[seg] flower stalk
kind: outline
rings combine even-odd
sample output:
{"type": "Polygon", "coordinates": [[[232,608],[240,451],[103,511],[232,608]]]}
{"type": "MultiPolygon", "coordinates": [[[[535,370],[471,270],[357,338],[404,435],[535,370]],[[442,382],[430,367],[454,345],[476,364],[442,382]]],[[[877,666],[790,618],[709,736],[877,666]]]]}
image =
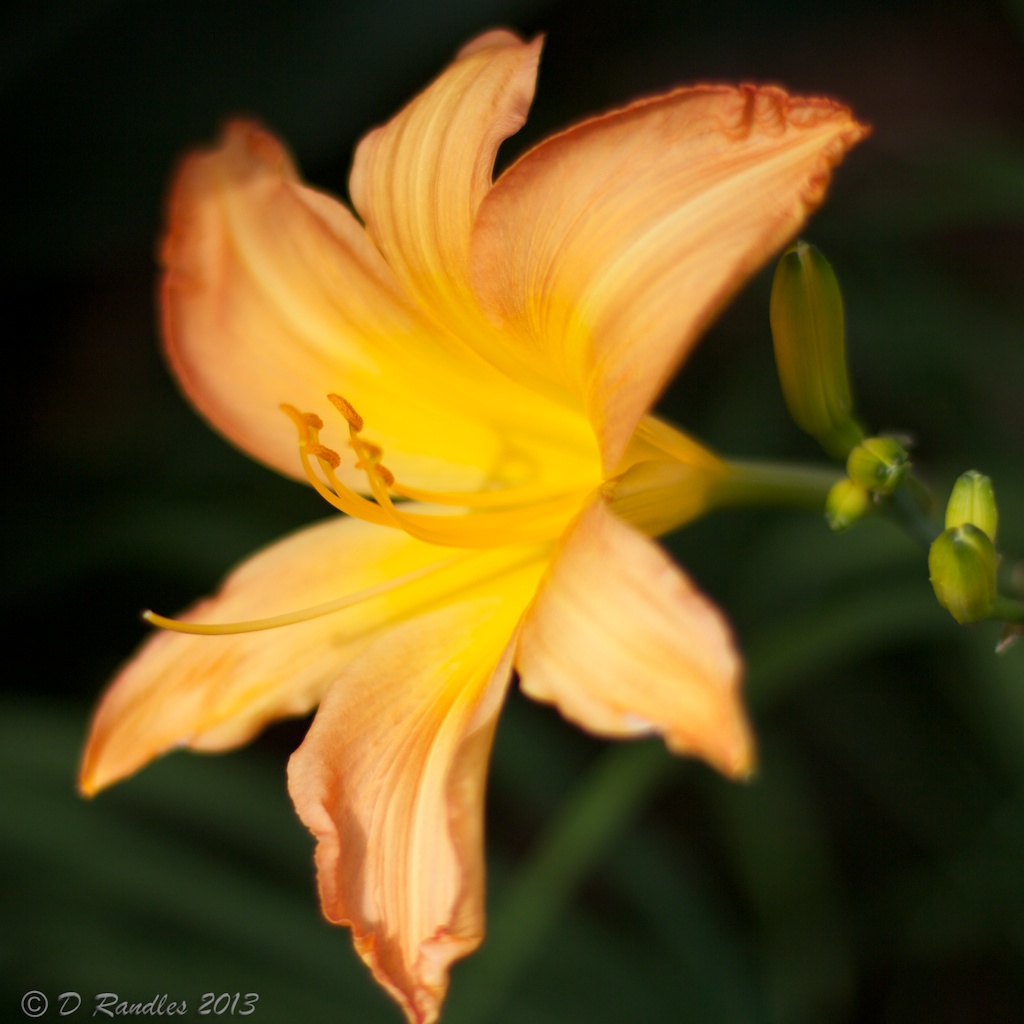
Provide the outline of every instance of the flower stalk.
{"type": "MultiPolygon", "coordinates": [[[[845,324],[842,297],[834,271],[819,251],[802,240],[787,249],[777,264],[771,295],[770,317],[777,367],[785,401],[797,426],[818,440],[829,455],[845,463],[846,477],[833,481],[825,500],[825,516],[832,530],[844,530],[874,510],[890,516],[928,551],[929,576],[938,602],[961,624],[992,618],[1009,624],[999,650],[1018,637],[1022,602],[999,592],[999,558],[995,545],[998,516],[991,480],[973,470],[958,478],[946,509],[944,530],[930,518],[932,503],[926,488],[913,474],[905,440],[889,435],[866,437],[854,417],[845,357],[845,324]]],[[[759,475],[734,477],[724,478],[715,491],[717,498],[734,496],[739,504],[761,492],[759,475]]],[[[789,493],[778,473],[767,472],[762,494],[770,500],[776,495],[785,503],[799,496],[799,486],[789,493]]]]}
{"type": "Polygon", "coordinates": [[[738,461],[727,461],[728,471],[712,490],[710,501],[714,507],[761,506],[783,506],[822,511],[832,489],[842,478],[838,471],[829,467],[820,467],[765,461],[738,461]]]}

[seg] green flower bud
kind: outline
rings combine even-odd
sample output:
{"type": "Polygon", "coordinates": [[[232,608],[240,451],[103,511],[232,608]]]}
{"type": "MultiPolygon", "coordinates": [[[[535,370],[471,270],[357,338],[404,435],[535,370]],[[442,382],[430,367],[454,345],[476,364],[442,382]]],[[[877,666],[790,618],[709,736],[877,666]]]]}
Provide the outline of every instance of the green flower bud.
{"type": "Polygon", "coordinates": [[[818,440],[824,449],[835,458],[843,458],[863,437],[851,414],[853,405],[846,367],[844,315],[839,285],[830,265],[816,248],[799,240],[783,254],[776,268],[770,302],[770,320],[777,366],[784,397],[792,418],[800,428],[818,440]]]}
{"type": "Polygon", "coordinates": [[[998,555],[989,536],[971,523],[944,530],[931,546],[928,562],[931,581],[937,600],[960,624],[979,621],[988,617],[992,611],[996,599],[998,555]]]}
{"type": "Polygon", "coordinates": [[[907,452],[899,441],[890,437],[874,437],[865,440],[850,452],[847,461],[847,472],[851,480],[870,491],[883,494],[892,494],[901,483],[909,467],[907,452]]]}
{"type": "Polygon", "coordinates": [[[996,540],[998,521],[998,513],[991,479],[977,471],[971,470],[960,476],[954,486],[946,509],[945,524],[947,529],[966,524],[972,524],[984,532],[994,544],[996,540]]]}
{"type": "Polygon", "coordinates": [[[825,516],[829,526],[834,532],[844,530],[868,513],[871,507],[871,497],[869,492],[858,484],[849,479],[844,479],[837,482],[830,490],[826,500],[825,516]]]}

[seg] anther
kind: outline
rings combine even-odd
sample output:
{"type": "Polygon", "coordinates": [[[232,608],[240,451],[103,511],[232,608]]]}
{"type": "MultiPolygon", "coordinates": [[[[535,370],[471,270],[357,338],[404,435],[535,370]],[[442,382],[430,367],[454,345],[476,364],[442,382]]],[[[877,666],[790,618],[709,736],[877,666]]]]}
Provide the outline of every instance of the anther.
{"type": "Polygon", "coordinates": [[[305,415],[289,403],[281,403],[279,406],[280,410],[287,414],[300,429],[307,425],[305,421],[305,415]]]}
{"type": "MultiPolygon", "coordinates": [[[[578,511],[580,497],[574,491],[541,500],[535,511],[531,504],[488,493],[458,494],[420,490],[397,485],[391,471],[381,463],[382,448],[358,436],[364,421],[346,400],[333,393],[327,397],[349,424],[349,444],[358,457],[356,467],[366,473],[373,501],[355,492],[334,474],[343,461],[337,452],[320,444],[318,434],[323,422],[315,414],[305,413],[286,403],[280,407],[294,423],[299,433],[299,455],[304,474],[319,495],[340,512],[374,524],[401,529],[413,537],[428,543],[463,548],[475,548],[552,539],[563,529],[568,517],[578,511]],[[462,505],[491,510],[490,514],[446,517],[406,511],[394,505],[389,490],[394,490],[396,496],[435,504],[462,505]],[[313,459],[319,460],[319,472],[314,468],[313,459]]],[[[232,632],[269,627],[246,624],[232,632]]],[[[169,627],[167,621],[153,616],[149,621],[169,627]]],[[[224,631],[220,626],[186,632],[224,631]]]]}
{"type": "Polygon", "coordinates": [[[364,469],[368,465],[380,459],[383,453],[382,448],[376,444],[359,439],[350,441],[350,444],[356,452],[360,459],[357,468],[364,469]]]}
{"type": "Polygon", "coordinates": [[[348,422],[357,433],[363,429],[363,419],[346,399],[339,395],[332,393],[327,396],[329,400],[348,422]]]}
{"type": "Polygon", "coordinates": [[[301,444],[305,444],[309,441],[310,431],[316,432],[323,428],[323,423],[320,417],[313,413],[304,413],[288,403],[283,403],[278,407],[292,419],[299,431],[301,444]]]}
{"type": "Polygon", "coordinates": [[[336,469],[340,466],[341,460],[340,455],[333,450],[319,443],[307,444],[306,449],[309,453],[326,461],[330,465],[332,469],[336,469]]]}

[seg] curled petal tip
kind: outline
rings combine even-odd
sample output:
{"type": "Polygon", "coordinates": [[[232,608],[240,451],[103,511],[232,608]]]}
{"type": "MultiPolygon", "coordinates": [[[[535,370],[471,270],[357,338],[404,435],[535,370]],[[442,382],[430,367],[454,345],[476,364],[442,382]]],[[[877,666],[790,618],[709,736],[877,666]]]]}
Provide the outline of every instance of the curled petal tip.
{"type": "Polygon", "coordinates": [[[91,799],[99,792],[100,788],[91,777],[83,777],[78,778],[77,786],[77,790],[80,796],[87,799],[91,799]]]}
{"type": "Polygon", "coordinates": [[[756,772],[757,764],[756,746],[751,728],[745,716],[740,710],[740,719],[736,723],[735,734],[720,758],[712,760],[717,768],[728,777],[737,781],[749,781],[756,772]]]}
{"type": "Polygon", "coordinates": [[[518,34],[508,29],[502,28],[497,28],[486,31],[465,44],[456,54],[456,60],[466,57],[483,50],[511,46],[534,45],[543,40],[543,36],[539,36],[529,44],[518,34]]]}

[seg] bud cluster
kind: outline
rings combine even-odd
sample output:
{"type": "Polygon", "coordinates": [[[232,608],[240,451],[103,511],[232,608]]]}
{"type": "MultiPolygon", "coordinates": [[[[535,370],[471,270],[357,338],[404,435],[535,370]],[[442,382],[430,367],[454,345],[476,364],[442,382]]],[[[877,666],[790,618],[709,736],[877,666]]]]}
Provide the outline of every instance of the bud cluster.
{"type": "Polygon", "coordinates": [[[1004,644],[1024,632],[1024,602],[1000,595],[997,580],[1000,559],[995,545],[998,517],[991,479],[975,471],[966,472],[954,485],[946,510],[944,529],[938,536],[928,514],[927,493],[912,473],[906,441],[892,435],[866,436],[856,420],[846,361],[844,309],[839,286],[831,266],[816,248],[800,240],[782,254],[774,275],[770,306],[770,320],[779,378],[786,404],[795,423],[818,442],[830,456],[845,463],[846,476],[832,485],[826,499],[826,519],[832,530],[844,530],[878,507],[901,519],[910,532],[929,545],[928,571],[937,600],[960,624],[992,617],[1004,619],[1004,644]]]}

